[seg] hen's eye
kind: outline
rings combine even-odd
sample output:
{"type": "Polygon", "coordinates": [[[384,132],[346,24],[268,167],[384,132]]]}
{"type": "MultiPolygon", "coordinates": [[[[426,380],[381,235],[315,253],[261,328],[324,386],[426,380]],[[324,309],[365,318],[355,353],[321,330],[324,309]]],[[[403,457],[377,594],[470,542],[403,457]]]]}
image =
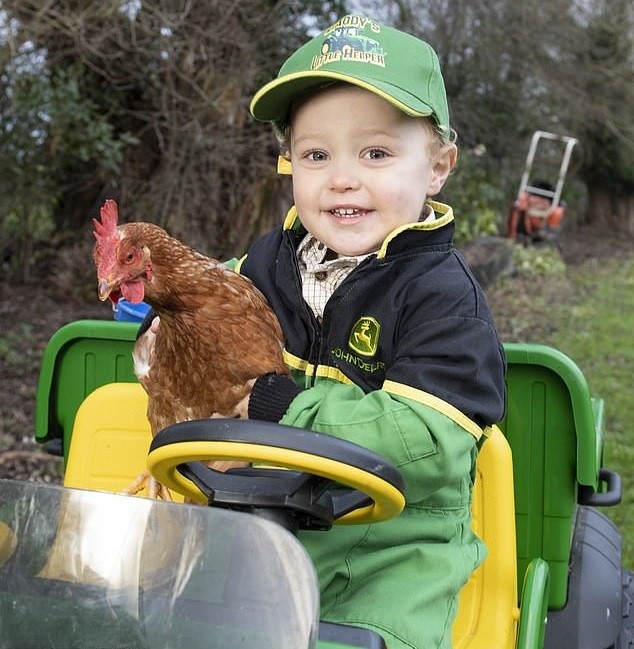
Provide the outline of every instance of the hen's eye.
{"type": "Polygon", "coordinates": [[[126,254],[124,258],[124,262],[127,263],[131,263],[135,260],[136,256],[135,251],[131,250],[126,253],[126,254]]]}

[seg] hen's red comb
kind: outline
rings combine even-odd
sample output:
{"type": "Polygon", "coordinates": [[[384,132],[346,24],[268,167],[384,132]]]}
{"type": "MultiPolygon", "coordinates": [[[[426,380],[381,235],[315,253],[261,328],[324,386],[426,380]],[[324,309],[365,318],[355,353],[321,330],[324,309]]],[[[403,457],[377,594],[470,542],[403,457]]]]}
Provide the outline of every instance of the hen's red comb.
{"type": "Polygon", "coordinates": [[[97,268],[97,274],[101,274],[107,271],[111,266],[115,264],[117,256],[117,248],[119,244],[119,233],[117,229],[117,219],[119,215],[119,211],[116,201],[109,199],[101,206],[100,215],[102,220],[93,219],[92,221],[95,228],[93,232],[97,241],[93,251],[93,255],[97,268]]]}
{"type": "Polygon", "coordinates": [[[94,231],[93,233],[97,241],[97,245],[101,246],[110,243],[118,242],[119,238],[117,229],[118,215],[118,207],[116,201],[108,198],[100,209],[100,215],[101,221],[93,218],[94,231]]]}

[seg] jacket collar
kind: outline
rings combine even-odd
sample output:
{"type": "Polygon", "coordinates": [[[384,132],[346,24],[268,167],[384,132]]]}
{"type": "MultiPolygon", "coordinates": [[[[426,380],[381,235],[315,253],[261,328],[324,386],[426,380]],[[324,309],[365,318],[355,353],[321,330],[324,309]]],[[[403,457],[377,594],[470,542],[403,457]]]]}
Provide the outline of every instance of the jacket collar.
{"type": "MultiPolygon", "coordinates": [[[[394,230],[386,237],[377,253],[377,258],[384,258],[388,253],[388,247],[392,253],[397,238],[403,239],[402,235],[408,233],[432,232],[440,230],[454,221],[454,216],[452,208],[448,205],[435,201],[429,200],[427,202],[435,212],[436,218],[432,221],[425,221],[410,223],[400,226],[394,230]]],[[[295,206],[292,206],[288,212],[283,224],[283,230],[291,230],[295,232],[305,232],[300,220],[295,206]]],[[[439,243],[450,243],[451,237],[448,239],[444,236],[436,242],[439,243]]],[[[453,227],[450,232],[453,233],[453,227]]]]}

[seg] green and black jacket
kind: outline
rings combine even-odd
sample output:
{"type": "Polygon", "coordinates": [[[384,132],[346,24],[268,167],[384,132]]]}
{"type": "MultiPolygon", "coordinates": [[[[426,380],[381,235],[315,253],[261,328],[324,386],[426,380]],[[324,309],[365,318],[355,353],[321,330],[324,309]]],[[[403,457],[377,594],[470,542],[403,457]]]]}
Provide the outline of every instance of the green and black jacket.
{"type": "Polygon", "coordinates": [[[291,390],[280,389],[280,382],[269,379],[256,382],[249,405],[250,418],[272,419],[341,437],[373,449],[400,467],[413,490],[408,497],[416,501],[434,493],[462,463],[454,461],[458,447],[445,454],[443,449],[459,431],[472,440],[463,451],[480,440],[487,427],[503,418],[505,403],[505,358],[482,290],[452,242],[454,223],[451,207],[431,202],[438,218],[432,222],[408,224],[397,229],[388,236],[378,252],[365,259],[342,283],[328,301],[321,326],[303,299],[296,249],[306,233],[292,208],[283,225],[256,241],[238,267],[240,272],[253,280],[276,312],[286,337],[285,356],[296,383],[291,390]],[[433,459],[437,465],[426,483],[416,487],[406,476],[422,458],[433,459]]]}

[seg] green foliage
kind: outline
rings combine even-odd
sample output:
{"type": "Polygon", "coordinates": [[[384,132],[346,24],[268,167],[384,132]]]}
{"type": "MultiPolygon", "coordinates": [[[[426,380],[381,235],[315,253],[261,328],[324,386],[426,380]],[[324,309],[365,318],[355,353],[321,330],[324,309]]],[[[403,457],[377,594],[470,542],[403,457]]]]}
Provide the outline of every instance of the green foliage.
{"type": "Polygon", "coordinates": [[[634,125],[631,118],[631,107],[634,100],[634,77],[632,71],[632,21],[634,14],[631,3],[620,0],[604,0],[598,3],[591,3],[585,10],[588,22],[581,39],[572,47],[576,68],[580,70],[579,78],[574,80],[574,87],[579,92],[583,107],[583,112],[572,112],[571,116],[576,123],[574,127],[586,143],[584,176],[593,178],[593,182],[599,180],[614,197],[634,191],[634,125]]]}
{"type": "Polygon", "coordinates": [[[455,172],[449,179],[443,192],[445,199],[453,208],[456,219],[455,242],[460,245],[478,238],[498,234],[500,226],[499,220],[500,206],[503,200],[503,191],[496,183],[495,178],[487,168],[484,157],[486,153],[484,147],[477,147],[473,150],[461,151],[455,172]]]}
{"type": "Polygon", "coordinates": [[[0,80],[4,92],[0,104],[0,166],[3,172],[0,178],[0,252],[5,261],[3,270],[6,276],[15,276],[27,280],[38,243],[49,240],[55,229],[55,209],[66,187],[68,169],[81,165],[104,181],[115,178],[119,172],[125,147],[135,141],[127,135],[117,136],[108,120],[95,103],[81,93],[79,81],[80,71],[76,68],[58,69],[51,74],[31,60],[29,64],[19,65],[6,69],[0,80]]]}
{"type": "Polygon", "coordinates": [[[100,112],[99,106],[93,101],[82,94],[79,83],[81,69],[72,67],[67,69],[59,68],[55,71],[48,92],[48,102],[46,106],[48,114],[48,127],[47,138],[51,154],[64,166],[90,162],[94,163],[93,172],[99,174],[105,179],[116,177],[123,159],[123,152],[126,146],[137,143],[137,139],[127,134],[116,135],[107,115],[100,112]]]}
{"type": "MultiPolygon", "coordinates": [[[[34,194],[28,198],[24,199],[21,205],[15,205],[12,210],[2,215],[0,222],[0,252],[6,259],[3,265],[3,274],[7,277],[11,277],[15,274],[24,280],[28,279],[30,267],[37,257],[33,247],[39,242],[49,240],[54,231],[54,225],[52,213],[54,202],[51,196],[43,192],[34,194]]],[[[36,192],[37,180],[29,185],[36,192]]],[[[28,191],[25,182],[23,191],[28,191]]]]}
{"type": "Polygon", "coordinates": [[[513,264],[517,273],[524,276],[533,277],[545,277],[557,274],[562,274],[566,271],[566,266],[559,252],[555,247],[548,245],[535,245],[529,246],[515,245],[513,252],[513,264]]]}

